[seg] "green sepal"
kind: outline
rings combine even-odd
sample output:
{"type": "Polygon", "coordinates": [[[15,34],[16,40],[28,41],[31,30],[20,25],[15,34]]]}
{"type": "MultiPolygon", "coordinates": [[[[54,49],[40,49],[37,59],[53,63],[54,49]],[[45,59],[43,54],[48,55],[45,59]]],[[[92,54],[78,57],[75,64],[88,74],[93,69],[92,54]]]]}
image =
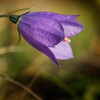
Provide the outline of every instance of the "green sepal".
{"type": "Polygon", "coordinates": [[[16,24],[17,24],[18,21],[20,17],[19,15],[13,15],[9,16],[10,21],[16,24]]]}

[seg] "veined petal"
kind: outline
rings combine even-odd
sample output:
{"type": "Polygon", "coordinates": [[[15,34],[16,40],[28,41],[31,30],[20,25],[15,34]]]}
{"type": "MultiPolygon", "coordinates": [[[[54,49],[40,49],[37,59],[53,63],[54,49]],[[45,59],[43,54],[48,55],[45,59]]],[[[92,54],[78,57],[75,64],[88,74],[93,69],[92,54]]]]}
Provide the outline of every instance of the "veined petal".
{"type": "MultiPolygon", "coordinates": [[[[22,35],[27,42],[33,47],[40,51],[41,52],[47,55],[47,56],[53,60],[53,62],[59,66],[59,64],[53,53],[52,54],[51,50],[47,49],[49,48],[47,47],[35,40],[29,35],[26,33],[22,33],[22,35]]],[[[21,28],[20,30],[20,27],[18,29],[20,33],[21,28]]]]}
{"type": "Polygon", "coordinates": [[[33,17],[31,20],[31,18],[27,16],[27,17],[22,16],[18,24],[18,27],[21,27],[21,30],[18,30],[22,33],[21,34],[25,33],[29,35],[30,35],[30,36],[32,39],[37,41],[46,46],[50,47],[55,45],[62,41],[64,39],[64,35],[63,28],[60,23],[54,20],[49,19],[37,16],[38,17],[33,17]]]}
{"type": "Polygon", "coordinates": [[[68,38],[73,36],[81,32],[84,28],[78,21],[74,20],[69,20],[62,23],[62,24],[66,38],[67,36],[68,38]]]}
{"type": "Polygon", "coordinates": [[[64,41],[61,42],[57,45],[53,47],[49,47],[49,48],[53,53],[57,59],[64,59],[62,60],[66,59],[70,59],[74,57],[73,56],[72,50],[68,42],[62,42],[64,41]]]}
{"type": "Polygon", "coordinates": [[[52,12],[47,12],[41,11],[43,12],[38,12],[28,13],[28,14],[24,16],[28,17],[26,16],[30,16],[30,18],[34,17],[35,16],[39,16],[47,18],[54,19],[60,21],[72,20],[78,17],[80,15],[70,15],[60,14],[52,12]]]}

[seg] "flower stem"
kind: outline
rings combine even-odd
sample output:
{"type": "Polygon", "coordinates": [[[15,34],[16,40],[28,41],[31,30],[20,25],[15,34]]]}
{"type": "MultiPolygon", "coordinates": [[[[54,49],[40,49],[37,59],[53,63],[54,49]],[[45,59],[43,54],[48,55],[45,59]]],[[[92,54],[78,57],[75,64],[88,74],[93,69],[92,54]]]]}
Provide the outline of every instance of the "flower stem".
{"type": "Polygon", "coordinates": [[[7,13],[8,14],[0,15],[0,17],[4,17],[9,18],[10,15],[11,17],[11,13],[14,13],[22,11],[27,10],[27,12],[31,10],[33,7],[33,6],[30,8],[24,8],[12,11],[7,13]]]}
{"type": "Polygon", "coordinates": [[[26,8],[25,8],[14,10],[13,11],[6,13],[9,14],[20,12],[26,10],[30,10],[30,7],[26,8]]]}
{"type": "Polygon", "coordinates": [[[9,18],[10,15],[0,15],[0,17],[4,17],[9,18]]]}

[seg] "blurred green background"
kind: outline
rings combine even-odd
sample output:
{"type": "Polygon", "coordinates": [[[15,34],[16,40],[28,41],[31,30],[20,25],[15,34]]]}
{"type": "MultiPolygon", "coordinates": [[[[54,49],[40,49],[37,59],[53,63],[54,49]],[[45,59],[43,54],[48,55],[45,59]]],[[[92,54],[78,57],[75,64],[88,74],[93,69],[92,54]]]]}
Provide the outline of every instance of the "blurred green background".
{"type": "MultiPolygon", "coordinates": [[[[34,97],[30,92],[29,94],[26,90],[28,89],[21,89],[23,88],[19,86],[15,83],[17,82],[23,85],[27,86],[27,88],[35,92],[38,98],[39,97],[43,99],[41,100],[100,100],[100,45],[100,0],[7,0],[0,0],[0,14],[4,14],[20,9],[34,6],[32,10],[33,12],[36,11],[47,11],[54,12],[62,14],[74,15],[78,14],[80,15],[77,19],[85,28],[82,32],[74,37],[71,38],[72,42],[71,43],[72,48],[75,58],[73,59],[63,61],[59,61],[62,67],[58,68],[50,59],[43,54],[36,50],[32,47],[22,38],[20,44],[18,41],[18,36],[17,27],[7,19],[5,18],[0,18],[0,77],[0,100],[39,100],[41,99],[34,97]]],[[[21,14],[25,11],[20,11],[15,14],[21,14]]]]}

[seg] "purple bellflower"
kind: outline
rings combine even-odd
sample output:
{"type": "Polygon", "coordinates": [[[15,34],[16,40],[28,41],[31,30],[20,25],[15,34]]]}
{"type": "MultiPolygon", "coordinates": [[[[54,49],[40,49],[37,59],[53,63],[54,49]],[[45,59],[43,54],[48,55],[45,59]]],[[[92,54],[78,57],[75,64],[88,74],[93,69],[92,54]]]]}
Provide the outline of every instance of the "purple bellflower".
{"type": "Polygon", "coordinates": [[[67,15],[59,14],[51,12],[33,12],[29,13],[26,13],[19,16],[17,15],[13,15],[9,16],[9,19],[13,22],[17,24],[17,27],[19,32],[30,45],[46,55],[54,61],[54,63],[58,65],[59,66],[57,59],[64,60],[73,58],[73,55],[72,50],[69,43],[70,41],[70,39],[69,38],[79,33],[84,29],[82,25],[75,19],[76,17],[77,19],[78,15],[67,15]]]}

